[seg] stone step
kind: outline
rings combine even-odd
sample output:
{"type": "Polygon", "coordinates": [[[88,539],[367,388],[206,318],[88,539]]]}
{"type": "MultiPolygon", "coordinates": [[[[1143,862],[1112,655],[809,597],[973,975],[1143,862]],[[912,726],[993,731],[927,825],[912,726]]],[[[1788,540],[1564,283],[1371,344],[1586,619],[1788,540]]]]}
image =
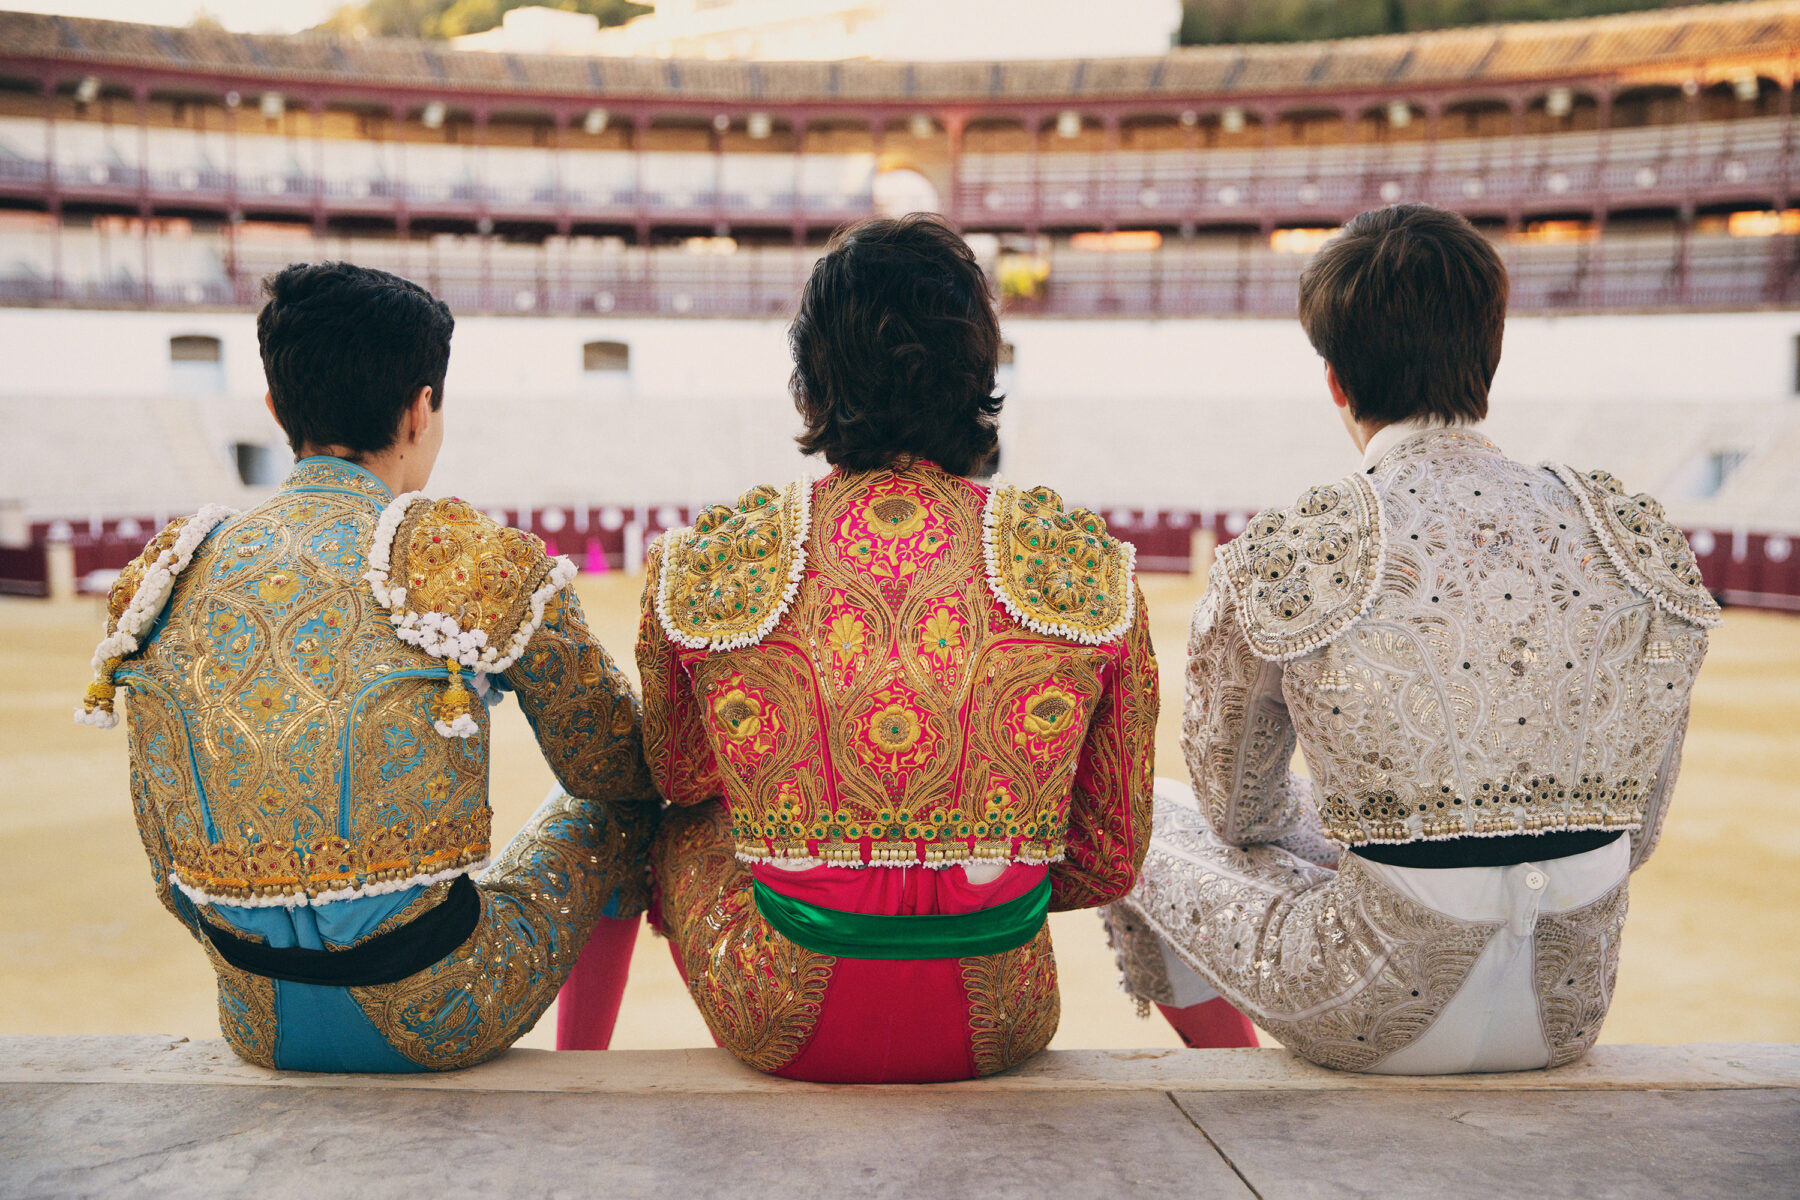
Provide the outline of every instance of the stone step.
{"type": "Polygon", "coordinates": [[[517,1050],[486,1066],[448,1075],[389,1077],[276,1074],[238,1062],[220,1042],[148,1037],[12,1037],[0,1038],[0,1195],[252,1195],[260,1197],[631,1196],[934,1197],[1400,1197],[1731,1197],[1792,1195],[1800,1172],[1800,1047],[1788,1045],[1606,1046],[1560,1071],[1425,1079],[1343,1075],[1307,1066],[1280,1050],[1049,1052],[1003,1077],[940,1086],[832,1087],[764,1078],[716,1050],[565,1053],[517,1050]]]}

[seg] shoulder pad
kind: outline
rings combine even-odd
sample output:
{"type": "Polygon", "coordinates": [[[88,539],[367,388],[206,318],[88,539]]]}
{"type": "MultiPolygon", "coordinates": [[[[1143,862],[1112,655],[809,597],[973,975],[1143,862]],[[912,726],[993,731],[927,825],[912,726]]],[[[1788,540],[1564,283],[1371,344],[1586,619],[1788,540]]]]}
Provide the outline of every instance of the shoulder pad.
{"type": "Polygon", "coordinates": [[[662,539],[663,554],[656,584],[656,609],[659,622],[670,641],[689,648],[722,651],[755,645],[774,629],[796,595],[806,560],[806,541],[810,528],[811,481],[803,476],[782,490],[765,484],[742,494],[735,507],[717,504],[701,513],[692,527],[668,532],[662,539]]]}
{"type": "Polygon", "coordinates": [[[1703,581],[1694,553],[1680,529],[1667,519],[1660,503],[1647,494],[1628,495],[1617,479],[1603,470],[1581,472],[1562,464],[1547,464],[1552,472],[1570,487],[1608,557],[1627,584],[1670,614],[1695,625],[1712,628],[1721,622],[1720,610],[1703,581]]]}
{"type": "Polygon", "coordinates": [[[512,666],[542,622],[546,602],[575,576],[576,568],[568,558],[551,559],[537,537],[500,524],[460,499],[429,500],[418,492],[397,497],[380,515],[368,555],[368,579],[378,602],[388,609],[401,639],[436,657],[451,660],[480,674],[496,674],[512,666]]]}
{"type": "Polygon", "coordinates": [[[1360,472],[1338,482],[1311,488],[1289,508],[1264,511],[1253,519],[1244,534],[1220,549],[1225,579],[1235,595],[1250,648],[1262,659],[1280,661],[1294,658],[1330,643],[1367,612],[1375,597],[1383,567],[1384,547],[1379,493],[1360,472]]]}
{"type": "Polygon", "coordinates": [[[173,520],[125,567],[109,591],[107,632],[95,651],[92,662],[96,676],[75,716],[78,722],[107,728],[117,723],[113,713],[113,674],[124,658],[140,650],[140,639],[154,624],[172,594],[177,576],[188,566],[201,543],[235,510],[222,506],[206,506],[192,517],[173,520]]]}
{"type": "Polygon", "coordinates": [[[146,544],[142,551],[123,568],[109,590],[107,598],[108,627],[116,628],[139,591],[146,577],[162,555],[173,549],[183,529],[192,518],[184,516],[174,519],[146,544]]]}
{"type": "Polygon", "coordinates": [[[1060,496],[1049,488],[1019,489],[996,479],[984,510],[983,546],[989,585],[999,603],[1022,625],[1041,633],[1093,645],[1110,643],[1125,635],[1135,616],[1135,547],[1110,536],[1102,518],[1086,509],[1066,509],[1060,496]]]}

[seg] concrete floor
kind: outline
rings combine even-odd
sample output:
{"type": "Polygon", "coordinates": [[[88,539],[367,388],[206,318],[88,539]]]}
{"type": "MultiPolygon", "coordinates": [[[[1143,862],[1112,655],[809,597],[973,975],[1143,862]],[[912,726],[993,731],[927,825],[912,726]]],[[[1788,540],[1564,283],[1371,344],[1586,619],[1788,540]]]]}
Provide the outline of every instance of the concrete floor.
{"type": "Polygon", "coordinates": [[[236,1061],[218,1041],[124,1037],[0,1037],[0,1193],[8,1197],[91,1195],[318,1197],[562,1196],[1249,1197],[1730,1197],[1793,1196],[1800,1187],[1800,1048],[1790,1045],[1602,1046],[1582,1062],[1555,1072],[1431,1079],[1346,1076],[1307,1066],[1281,1051],[1051,1051],[1004,1077],[947,1086],[833,1087],[766,1079],[715,1050],[559,1054],[517,1050],[488,1066],[451,1075],[391,1077],[277,1075],[236,1061]]]}

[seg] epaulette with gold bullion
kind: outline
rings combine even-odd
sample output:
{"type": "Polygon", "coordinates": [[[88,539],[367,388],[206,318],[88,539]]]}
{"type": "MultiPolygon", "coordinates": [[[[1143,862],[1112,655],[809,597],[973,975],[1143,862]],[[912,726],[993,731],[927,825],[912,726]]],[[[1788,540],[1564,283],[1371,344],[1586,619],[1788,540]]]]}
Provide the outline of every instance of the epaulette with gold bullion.
{"type": "Polygon", "coordinates": [[[1311,488],[1287,508],[1264,511],[1251,521],[1244,534],[1220,549],[1224,579],[1235,595],[1249,645],[1259,657],[1273,661],[1292,659],[1330,643],[1367,612],[1375,597],[1384,559],[1380,497],[1371,483],[1359,473],[1335,483],[1311,488]]]}
{"type": "Polygon", "coordinates": [[[984,510],[984,555],[989,586],[1002,606],[1020,624],[1044,634],[1095,646],[1116,641],[1129,630],[1135,615],[1135,548],[1109,535],[1104,519],[1086,509],[1066,509],[1060,495],[1046,487],[1020,489],[996,480],[984,510]]]}
{"type": "Polygon", "coordinates": [[[1562,464],[1546,464],[1573,492],[1608,557],[1628,585],[1650,598],[1657,606],[1673,616],[1702,627],[1716,627],[1721,621],[1720,609],[1703,581],[1695,555],[1681,530],[1668,520],[1660,503],[1646,493],[1628,494],[1616,478],[1604,470],[1579,471],[1562,464]]]}
{"type": "Polygon", "coordinates": [[[472,717],[473,698],[460,679],[464,668],[478,675],[500,674],[514,664],[542,622],[546,603],[577,574],[568,558],[551,559],[537,537],[502,525],[460,499],[429,500],[420,492],[397,497],[381,514],[369,548],[367,576],[377,601],[389,611],[399,638],[444,661],[451,677],[436,706],[436,727],[443,736],[470,737],[479,730],[472,717]]]}
{"type": "Polygon", "coordinates": [[[226,506],[207,506],[191,517],[177,518],[159,532],[123,570],[109,591],[106,634],[95,650],[92,661],[95,676],[74,716],[77,723],[108,729],[118,724],[114,709],[114,674],[126,658],[140,650],[142,637],[152,628],[168,601],[178,576],[189,564],[199,546],[220,523],[236,513],[226,506]]]}
{"type": "Polygon", "coordinates": [[[765,484],[745,492],[734,506],[716,505],[702,512],[690,528],[670,531],[662,537],[662,559],[656,584],[656,613],[666,635],[675,643],[693,649],[724,651],[758,644],[777,625],[797,592],[806,561],[805,543],[810,529],[811,480],[802,477],[781,490],[765,484]]]}

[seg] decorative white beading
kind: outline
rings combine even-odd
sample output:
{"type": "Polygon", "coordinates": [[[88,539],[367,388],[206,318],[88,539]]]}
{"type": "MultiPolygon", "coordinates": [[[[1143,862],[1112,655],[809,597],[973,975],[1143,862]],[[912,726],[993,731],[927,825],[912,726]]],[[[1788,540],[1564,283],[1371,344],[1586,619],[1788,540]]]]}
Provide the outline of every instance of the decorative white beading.
{"type": "Polygon", "coordinates": [[[310,896],[302,893],[273,896],[242,897],[213,895],[186,883],[172,870],[169,876],[170,882],[195,904],[203,906],[215,904],[244,908],[284,908],[291,909],[396,893],[410,888],[428,886],[485,869],[490,860],[485,857],[474,862],[450,869],[355,887],[326,890],[310,896]]]}
{"type": "MultiPolygon", "coordinates": [[[[529,613],[504,645],[492,645],[486,630],[462,630],[453,615],[432,611],[418,612],[406,609],[407,591],[403,586],[389,586],[394,540],[411,506],[427,497],[416,490],[397,497],[383,510],[375,528],[368,554],[369,570],[364,574],[378,603],[388,609],[398,638],[432,656],[455,663],[473,673],[472,687],[478,697],[488,690],[482,676],[502,673],[516,663],[543,622],[545,609],[550,598],[575,578],[579,567],[567,556],[557,557],[543,582],[529,597],[529,613]]],[[[434,728],[444,737],[469,738],[480,732],[471,715],[463,714],[450,721],[434,720],[434,728]]]]}
{"type": "MultiPolygon", "coordinates": [[[[97,645],[91,664],[98,682],[106,682],[105,667],[110,660],[134,654],[140,647],[140,639],[156,621],[173,590],[176,578],[189,564],[198,547],[221,522],[236,514],[237,510],[221,505],[207,505],[184,523],[174,544],[162,552],[146,570],[131,598],[109,634],[97,645]]],[[[74,710],[75,723],[111,729],[119,723],[116,713],[97,708],[90,712],[83,707],[74,710]]]]}
{"type": "Polygon", "coordinates": [[[999,553],[999,517],[1003,494],[1017,490],[997,476],[992,482],[982,513],[983,532],[982,537],[985,573],[990,591],[1010,616],[1021,625],[1038,633],[1090,645],[1103,645],[1117,640],[1129,630],[1135,618],[1136,590],[1134,585],[1136,549],[1132,543],[1114,538],[1121,551],[1121,567],[1118,578],[1110,585],[1125,597],[1120,618],[1107,628],[1096,631],[1085,630],[1059,622],[1044,620],[1023,609],[1001,584],[999,553]]]}
{"type": "Polygon", "coordinates": [[[668,601],[672,579],[672,557],[667,550],[678,538],[691,532],[692,526],[659,535],[665,542],[665,553],[659,569],[655,605],[659,623],[670,640],[686,648],[722,652],[756,645],[773,630],[792,605],[803,579],[807,557],[806,543],[811,527],[812,478],[804,473],[788,490],[788,502],[792,507],[794,527],[789,546],[790,562],[783,590],[777,603],[753,630],[727,640],[683,633],[669,616],[668,601]]]}

